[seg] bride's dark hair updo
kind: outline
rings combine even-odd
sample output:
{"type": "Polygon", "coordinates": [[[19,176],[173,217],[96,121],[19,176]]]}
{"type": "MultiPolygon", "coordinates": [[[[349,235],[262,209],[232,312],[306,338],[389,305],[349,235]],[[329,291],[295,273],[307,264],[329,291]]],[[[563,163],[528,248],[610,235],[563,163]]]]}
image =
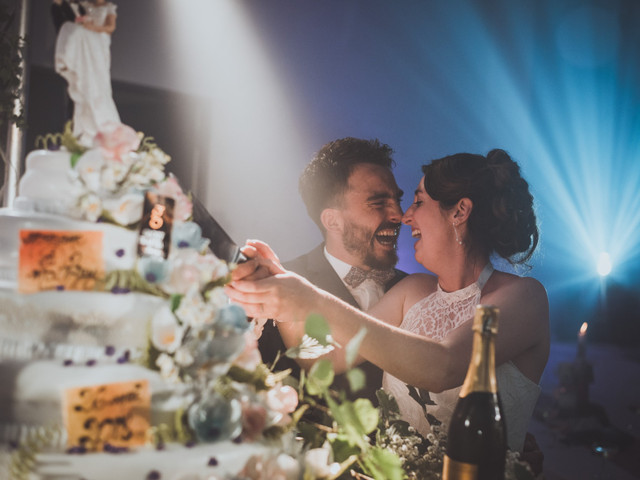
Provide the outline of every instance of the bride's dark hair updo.
{"type": "Polygon", "coordinates": [[[424,186],[429,196],[440,203],[440,207],[446,210],[452,208],[462,198],[469,198],[473,203],[473,208],[467,222],[468,230],[467,247],[487,255],[495,251],[499,255],[515,264],[524,263],[531,257],[538,243],[539,237],[533,205],[533,198],[529,191],[529,184],[521,177],[520,168],[504,150],[494,149],[485,156],[475,154],[461,153],[443,157],[423,166],[422,170],[425,175],[424,186]]]}

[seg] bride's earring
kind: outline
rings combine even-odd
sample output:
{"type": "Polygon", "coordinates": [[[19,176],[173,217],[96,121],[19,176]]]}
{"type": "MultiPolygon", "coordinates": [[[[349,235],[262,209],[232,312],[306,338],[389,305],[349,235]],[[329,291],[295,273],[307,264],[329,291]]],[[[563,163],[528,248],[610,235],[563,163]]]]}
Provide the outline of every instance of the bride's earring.
{"type": "Polygon", "coordinates": [[[461,245],[463,244],[462,240],[460,238],[456,226],[457,228],[458,223],[457,222],[453,222],[452,224],[454,231],[455,235],[455,239],[458,244],[461,245]]]}

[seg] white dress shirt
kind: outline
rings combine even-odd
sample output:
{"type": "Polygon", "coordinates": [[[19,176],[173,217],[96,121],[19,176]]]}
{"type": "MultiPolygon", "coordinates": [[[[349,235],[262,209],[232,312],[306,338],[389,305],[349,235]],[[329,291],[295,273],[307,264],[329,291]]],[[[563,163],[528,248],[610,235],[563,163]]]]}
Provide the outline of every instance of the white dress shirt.
{"type": "MultiPolygon", "coordinates": [[[[353,296],[362,311],[366,311],[378,302],[384,294],[384,286],[375,282],[371,279],[365,279],[358,287],[353,288],[345,283],[346,287],[353,296]]],[[[329,253],[325,246],[324,254],[330,264],[344,283],[344,278],[352,266],[338,259],[329,253]]]]}

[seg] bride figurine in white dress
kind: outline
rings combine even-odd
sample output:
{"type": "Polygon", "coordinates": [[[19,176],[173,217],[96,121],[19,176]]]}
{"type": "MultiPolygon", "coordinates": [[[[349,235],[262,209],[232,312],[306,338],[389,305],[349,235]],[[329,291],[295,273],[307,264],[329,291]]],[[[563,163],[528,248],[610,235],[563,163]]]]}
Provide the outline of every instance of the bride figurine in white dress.
{"type": "MultiPolygon", "coordinates": [[[[248,316],[275,318],[287,348],[299,344],[304,332],[304,321],[310,313],[319,313],[328,321],[334,340],[344,346],[364,327],[368,331],[360,346],[360,356],[384,369],[383,386],[395,396],[404,419],[424,435],[430,431],[429,418],[448,424],[467,370],[471,353],[473,312],[477,304],[490,304],[499,307],[500,316],[495,348],[498,386],[504,410],[508,445],[514,451],[522,451],[528,424],[540,391],[539,382],[548,359],[550,344],[548,300],[543,286],[534,279],[495,270],[490,262],[491,255],[497,255],[516,264],[527,262],[538,244],[538,230],[528,183],[521,177],[519,166],[502,150],[493,150],[486,156],[462,153],[438,159],[423,167],[424,174],[415,192],[414,202],[403,215],[403,222],[411,227],[416,259],[433,274],[412,274],[400,281],[367,313],[363,313],[313,285],[302,277],[284,270],[266,244],[253,241],[243,250],[252,260],[238,266],[232,274],[234,281],[225,289],[230,298],[244,307],[248,316]],[[256,280],[246,280],[263,277],[265,268],[271,276],[256,280]]],[[[333,360],[336,373],[345,369],[343,350],[335,350],[326,356],[333,360]]],[[[298,360],[302,367],[309,368],[315,360],[298,360]]]]}
{"type": "Polygon", "coordinates": [[[67,80],[69,96],[74,101],[73,132],[85,146],[90,146],[96,133],[102,125],[108,122],[121,122],[112,95],[110,70],[111,58],[110,52],[111,36],[116,27],[116,5],[105,0],[96,0],[92,2],[82,2],[86,15],[78,17],[75,22],[65,22],[58,33],[55,50],[55,68],[57,73],[67,80]]]}

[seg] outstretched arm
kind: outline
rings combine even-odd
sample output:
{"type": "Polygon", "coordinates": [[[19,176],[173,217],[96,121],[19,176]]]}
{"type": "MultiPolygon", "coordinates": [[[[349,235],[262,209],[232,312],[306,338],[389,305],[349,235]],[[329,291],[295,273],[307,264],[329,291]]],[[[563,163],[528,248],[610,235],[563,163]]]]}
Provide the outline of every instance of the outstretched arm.
{"type": "MultiPolygon", "coordinates": [[[[261,314],[286,322],[296,322],[291,326],[280,330],[285,335],[299,333],[302,323],[311,312],[321,314],[330,324],[332,334],[338,343],[345,345],[363,327],[368,331],[361,345],[360,355],[406,383],[435,392],[439,392],[460,385],[463,381],[468,365],[472,341],[471,318],[449,334],[441,343],[416,334],[411,333],[362,312],[315,286],[301,277],[290,272],[286,272],[258,281],[236,281],[226,288],[230,298],[243,306],[249,316],[261,314]]],[[[499,333],[496,345],[496,363],[514,360],[524,373],[537,382],[546,362],[544,351],[546,325],[548,324],[548,310],[546,294],[540,284],[531,279],[518,279],[496,289],[484,298],[482,302],[495,304],[501,311],[499,333]]],[[[396,288],[402,290],[400,283],[396,288]]]]}
{"type": "MultiPolygon", "coordinates": [[[[287,272],[257,281],[234,281],[227,288],[227,293],[232,300],[242,305],[249,316],[257,316],[263,313],[268,316],[290,324],[280,328],[285,344],[299,342],[304,320],[312,313],[319,313],[329,322],[333,336],[340,345],[345,345],[363,328],[367,328],[367,334],[362,342],[360,352],[363,357],[377,365],[384,370],[410,384],[436,391],[446,375],[446,371],[440,368],[446,352],[445,347],[418,335],[407,332],[364,313],[313,285],[301,276],[287,272]],[[426,369],[425,365],[437,365],[438,368],[426,369]],[[425,371],[432,372],[425,377],[425,371]]],[[[340,370],[339,363],[335,369],[340,370]]]]}

